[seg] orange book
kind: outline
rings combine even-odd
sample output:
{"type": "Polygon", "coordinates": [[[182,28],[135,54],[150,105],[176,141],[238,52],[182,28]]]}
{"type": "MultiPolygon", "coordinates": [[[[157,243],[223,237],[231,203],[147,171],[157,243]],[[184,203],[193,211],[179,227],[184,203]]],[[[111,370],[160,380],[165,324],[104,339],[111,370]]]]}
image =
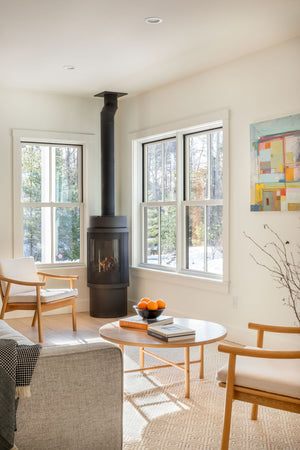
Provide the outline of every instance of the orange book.
{"type": "Polygon", "coordinates": [[[146,330],[148,329],[148,325],[154,326],[157,324],[169,324],[173,323],[173,317],[169,316],[163,316],[165,315],[160,316],[154,320],[150,320],[148,321],[143,319],[140,316],[136,315],[137,316],[125,317],[124,319],[120,319],[119,322],[119,326],[139,329],[146,330]]]}

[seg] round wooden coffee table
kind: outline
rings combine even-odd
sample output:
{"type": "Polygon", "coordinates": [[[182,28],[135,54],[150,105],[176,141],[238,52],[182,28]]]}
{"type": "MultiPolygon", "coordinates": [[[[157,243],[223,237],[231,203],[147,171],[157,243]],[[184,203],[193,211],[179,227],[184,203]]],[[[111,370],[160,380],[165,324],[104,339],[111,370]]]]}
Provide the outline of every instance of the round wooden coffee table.
{"type": "Polygon", "coordinates": [[[107,324],[103,326],[99,329],[99,333],[102,338],[108,341],[118,344],[124,353],[124,345],[140,347],[140,368],[123,372],[125,373],[150,370],[173,366],[185,371],[185,397],[190,398],[190,364],[196,363],[200,363],[200,370],[199,377],[201,380],[204,376],[204,345],[209,344],[223,339],[227,336],[227,331],[225,327],[217,323],[200,320],[181,318],[174,318],[174,323],[196,330],[196,336],[190,339],[168,342],[166,342],[151,336],[144,330],[126,327],[120,327],[118,321],[107,324]],[[185,348],[185,361],[181,363],[174,363],[151,352],[144,349],[147,348],[185,348]],[[144,367],[144,354],[147,354],[167,364],[151,367],[144,367]],[[190,347],[200,346],[200,359],[195,361],[190,361],[190,347]]]}

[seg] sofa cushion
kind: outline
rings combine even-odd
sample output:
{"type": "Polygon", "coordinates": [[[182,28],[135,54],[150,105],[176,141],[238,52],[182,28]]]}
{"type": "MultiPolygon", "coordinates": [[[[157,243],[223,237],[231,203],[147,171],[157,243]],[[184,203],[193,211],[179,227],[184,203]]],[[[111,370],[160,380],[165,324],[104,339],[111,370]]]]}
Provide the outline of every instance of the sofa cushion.
{"type": "MultiPolygon", "coordinates": [[[[39,279],[33,257],[22,257],[24,258],[9,259],[0,261],[0,274],[8,278],[14,279],[20,281],[30,282],[34,282],[39,281],[39,279]]],[[[32,291],[32,286],[24,286],[15,284],[11,284],[10,295],[14,295],[25,292],[32,291]]],[[[6,288],[6,284],[8,283],[3,283],[4,291],[6,288]]]]}
{"type": "Polygon", "coordinates": [[[30,340],[17,331],[10,327],[5,321],[0,319],[0,339],[11,339],[15,340],[18,344],[23,345],[33,345],[34,343],[30,340]]]}
{"type": "MultiPolygon", "coordinates": [[[[73,297],[78,295],[78,289],[41,289],[40,293],[41,295],[41,303],[49,303],[58,300],[67,299],[65,298],[73,297]]],[[[29,292],[25,292],[19,295],[10,296],[8,302],[9,303],[19,303],[36,302],[36,291],[29,290],[29,292]]]]}
{"type": "MultiPolygon", "coordinates": [[[[234,385],[248,387],[254,389],[278,394],[298,398],[300,398],[300,359],[283,359],[261,358],[237,356],[236,360],[235,381],[234,385]]],[[[217,380],[226,383],[227,377],[227,365],[224,365],[217,373],[217,380]]]]}

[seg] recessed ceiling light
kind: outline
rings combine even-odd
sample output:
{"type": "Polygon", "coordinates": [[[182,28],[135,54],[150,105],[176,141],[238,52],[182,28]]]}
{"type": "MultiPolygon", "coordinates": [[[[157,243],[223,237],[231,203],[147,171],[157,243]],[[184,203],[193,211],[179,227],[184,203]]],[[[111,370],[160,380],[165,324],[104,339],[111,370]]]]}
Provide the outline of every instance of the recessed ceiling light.
{"type": "Polygon", "coordinates": [[[71,65],[65,65],[64,64],[63,69],[71,71],[69,70],[75,70],[75,66],[71,65]]]}
{"type": "Polygon", "coordinates": [[[159,17],[147,17],[149,18],[145,18],[145,23],[150,24],[158,24],[162,23],[163,20],[159,17]]]}

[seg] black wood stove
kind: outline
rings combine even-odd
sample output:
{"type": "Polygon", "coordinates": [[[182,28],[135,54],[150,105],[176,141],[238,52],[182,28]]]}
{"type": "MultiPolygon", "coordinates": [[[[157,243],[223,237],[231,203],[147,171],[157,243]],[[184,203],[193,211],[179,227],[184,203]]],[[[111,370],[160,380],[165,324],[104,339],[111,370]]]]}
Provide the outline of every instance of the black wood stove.
{"type": "Polygon", "coordinates": [[[117,108],[117,98],[127,94],[106,91],[96,95],[96,97],[104,97],[104,106],[101,112],[101,204],[102,208],[101,216],[91,216],[87,236],[87,279],[90,290],[90,315],[94,317],[115,317],[127,315],[127,288],[129,284],[129,258],[127,216],[115,216],[114,173],[114,118],[117,108]]]}

